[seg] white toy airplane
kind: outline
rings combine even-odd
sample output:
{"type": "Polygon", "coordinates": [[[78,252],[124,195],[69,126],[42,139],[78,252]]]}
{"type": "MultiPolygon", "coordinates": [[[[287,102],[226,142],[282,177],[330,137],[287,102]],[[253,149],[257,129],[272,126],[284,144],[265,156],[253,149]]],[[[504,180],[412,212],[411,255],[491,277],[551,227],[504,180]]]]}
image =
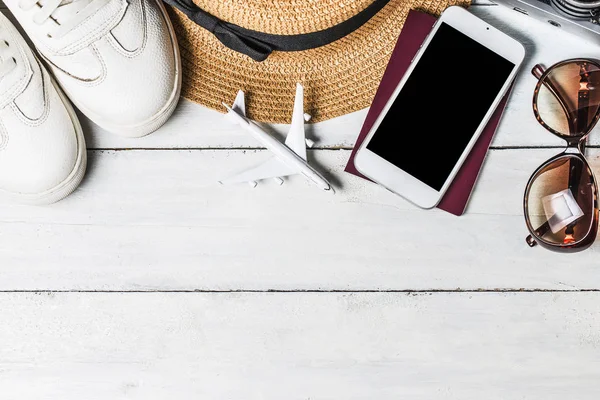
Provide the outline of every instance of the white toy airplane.
{"type": "Polygon", "coordinates": [[[252,187],[256,187],[257,181],[270,178],[274,178],[280,185],[284,182],[282,177],[297,174],[301,174],[320,188],[324,190],[334,192],[333,188],[325,178],[306,162],[306,145],[312,146],[313,142],[305,138],[304,121],[310,119],[309,114],[304,114],[303,105],[303,87],[298,83],[297,85],[291,127],[284,144],[273,137],[245,116],[245,107],[244,92],[240,90],[231,108],[223,103],[228,111],[227,116],[237,123],[249,132],[275,154],[274,157],[263,163],[228,179],[219,182],[223,184],[230,184],[244,182],[249,182],[252,187]]]}

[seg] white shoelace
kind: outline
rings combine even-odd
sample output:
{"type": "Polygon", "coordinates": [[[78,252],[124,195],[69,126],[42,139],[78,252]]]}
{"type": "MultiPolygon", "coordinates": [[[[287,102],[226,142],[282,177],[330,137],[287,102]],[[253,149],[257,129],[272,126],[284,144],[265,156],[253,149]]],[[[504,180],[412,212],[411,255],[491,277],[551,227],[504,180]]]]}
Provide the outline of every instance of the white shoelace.
{"type": "Polygon", "coordinates": [[[59,38],[77,26],[103,6],[110,0],[20,0],[19,7],[24,10],[29,10],[36,6],[39,10],[34,16],[34,22],[40,25],[44,23],[49,19],[54,20],[53,28],[47,33],[48,37],[54,37],[59,38]]]}
{"type": "Polygon", "coordinates": [[[9,74],[16,66],[16,60],[12,55],[12,51],[11,51],[9,42],[3,39],[0,39],[0,80],[9,74]]]}

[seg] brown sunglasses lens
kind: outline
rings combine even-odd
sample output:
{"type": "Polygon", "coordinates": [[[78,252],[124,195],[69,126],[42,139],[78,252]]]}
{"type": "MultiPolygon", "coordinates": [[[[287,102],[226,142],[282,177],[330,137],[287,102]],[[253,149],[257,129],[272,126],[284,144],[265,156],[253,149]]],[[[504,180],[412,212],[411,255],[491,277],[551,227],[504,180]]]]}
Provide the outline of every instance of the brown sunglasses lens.
{"type": "Polygon", "coordinates": [[[581,156],[565,154],[543,166],[531,179],[526,196],[526,219],[535,239],[554,246],[574,246],[579,242],[595,234],[597,221],[596,202],[596,186],[592,172],[581,156]]]}
{"type": "Polygon", "coordinates": [[[534,105],[542,122],[551,129],[564,136],[581,136],[587,134],[597,120],[596,115],[600,106],[600,69],[597,65],[584,61],[572,61],[552,68],[539,84],[534,99],[534,105]]]}

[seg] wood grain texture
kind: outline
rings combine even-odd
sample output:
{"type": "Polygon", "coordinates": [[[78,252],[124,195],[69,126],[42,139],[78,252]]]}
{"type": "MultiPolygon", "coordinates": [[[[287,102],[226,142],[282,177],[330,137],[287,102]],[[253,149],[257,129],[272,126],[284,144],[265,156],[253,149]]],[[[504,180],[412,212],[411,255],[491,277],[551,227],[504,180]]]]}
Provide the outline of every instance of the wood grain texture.
{"type": "MultiPolygon", "coordinates": [[[[0,275],[0,289],[105,290],[310,290],[513,289],[523,288],[563,290],[600,288],[599,259],[600,246],[576,255],[558,255],[539,248],[531,249],[524,243],[526,232],[521,207],[523,188],[531,172],[557,149],[492,151],[466,215],[458,218],[437,210],[421,211],[380,187],[342,172],[350,151],[310,151],[312,163],[326,169],[333,182],[343,182],[343,187],[333,196],[312,187],[302,177],[293,177],[282,188],[270,180],[253,190],[245,184],[222,188],[216,180],[270,157],[267,151],[90,151],[90,169],[84,183],[71,197],[50,207],[0,206],[0,275]]],[[[600,149],[589,152],[594,170],[600,168],[600,149]]]]}
{"type": "MultiPolygon", "coordinates": [[[[536,80],[529,72],[535,63],[542,63],[548,66],[555,62],[574,57],[596,57],[600,52],[600,46],[585,42],[568,34],[558,34],[557,29],[500,6],[473,6],[470,11],[524,43],[527,51],[527,58],[515,85],[498,132],[492,145],[497,147],[528,146],[562,146],[562,141],[549,133],[537,123],[533,115],[531,103],[536,80]]],[[[252,137],[224,119],[222,114],[202,107],[186,100],[182,100],[173,117],[158,132],[141,139],[123,138],[105,131],[80,115],[89,149],[194,148],[255,148],[261,146],[252,137]]],[[[318,148],[350,148],[354,144],[366,115],[366,109],[336,119],[312,125],[308,129],[308,136],[316,140],[318,148]]],[[[269,128],[271,132],[283,138],[287,131],[287,125],[275,125],[269,128]]],[[[600,136],[592,134],[590,138],[590,144],[600,145],[600,136]]],[[[468,110],[467,103],[464,110],[468,110]]]]}
{"type": "MultiPolygon", "coordinates": [[[[536,80],[530,72],[534,64],[542,63],[548,66],[558,61],[575,57],[596,57],[600,52],[600,46],[585,42],[568,34],[560,34],[557,29],[500,6],[472,6],[472,12],[520,41],[526,48],[526,60],[518,77],[498,132],[492,145],[497,147],[530,146],[562,146],[563,142],[541,127],[534,117],[531,104],[536,80]]],[[[254,139],[226,121],[221,114],[201,107],[184,99],[172,119],[157,133],[141,140],[120,138],[103,131],[86,122],[89,148],[205,148],[256,147],[261,146],[254,139]],[[199,131],[198,126],[204,127],[199,131]]],[[[366,109],[331,121],[326,121],[311,126],[308,135],[315,139],[318,147],[332,148],[343,147],[350,147],[354,144],[366,114],[366,109]]],[[[283,137],[287,132],[286,125],[274,125],[273,131],[283,137]]],[[[600,135],[592,134],[590,138],[590,144],[600,145],[600,135]]],[[[469,105],[465,103],[465,111],[468,112],[469,105]]]]}
{"type": "Polygon", "coordinates": [[[1,385],[3,398],[24,400],[53,399],[262,399],[348,399],[517,399],[596,400],[600,394],[600,293],[451,294],[193,294],[139,294],[43,293],[39,294],[0,294],[1,385]]]}
{"type": "MultiPolygon", "coordinates": [[[[523,188],[531,172],[559,149],[519,149],[491,151],[466,216],[457,218],[439,211],[423,212],[378,187],[342,172],[350,151],[318,150],[309,152],[310,160],[342,189],[333,197],[312,188],[298,176],[280,187],[269,181],[254,190],[245,186],[219,187],[216,180],[267,158],[269,152],[236,149],[258,147],[251,138],[227,123],[220,114],[183,101],[172,119],[159,132],[137,141],[116,137],[83,120],[89,149],[125,149],[118,151],[90,150],[88,175],[74,195],[50,207],[0,205],[0,398],[9,400],[70,399],[379,399],[598,399],[600,392],[600,245],[577,255],[561,255],[526,247],[521,204],[523,188]],[[454,290],[551,290],[556,292],[460,293],[454,290]],[[265,291],[274,289],[293,293],[219,293],[215,291],[265,291]],[[372,293],[381,290],[437,290],[423,293],[372,293]],[[367,293],[317,293],[330,290],[371,292],[367,293]]],[[[598,50],[515,13],[493,6],[471,8],[476,14],[521,39],[529,56],[493,145],[497,147],[558,146],[562,144],[534,122],[530,102],[535,81],[526,71],[536,62],[551,63],[568,57],[596,55],[598,50]]],[[[308,135],[322,148],[352,147],[366,110],[309,127],[308,135]]],[[[593,170],[600,171],[600,149],[589,151],[593,170]]],[[[287,127],[277,125],[272,131],[282,136],[287,127]]],[[[600,144],[594,132],[591,143],[600,144]]]]}

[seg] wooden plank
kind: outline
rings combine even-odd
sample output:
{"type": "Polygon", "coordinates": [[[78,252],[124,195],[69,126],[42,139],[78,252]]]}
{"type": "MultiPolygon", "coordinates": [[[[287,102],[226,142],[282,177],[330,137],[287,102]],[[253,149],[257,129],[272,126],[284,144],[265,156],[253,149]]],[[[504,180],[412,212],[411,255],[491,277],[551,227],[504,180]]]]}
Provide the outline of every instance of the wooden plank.
{"type": "Polygon", "coordinates": [[[33,294],[3,293],[0,314],[2,351],[0,381],[4,398],[25,400],[52,399],[206,399],[423,399],[597,399],[600,394],[600,297],[599,293],[453,294],[198,294],[133,294],[49,293],[33,294]]]}
{"type": "MultiPolygon", "coordinates": [[[[556,29],[513,11],[499,6],[474,6],[470,8],[475,14],[506,32],[520,41],[525,45],[528,53],[527,59],[517,80],[498,133],[492,145],[499,147],[512,146],[559,146],[563,143],[539,125],[533,115],[531,101],[536,80],[529,72],[534,64],[541,63],[548,65],[567,58],[588,56],[593,58],[600,50],[599,46],[585,43],[569,34],[557,34],[556,29]]],[[[141,140],[120,138],[102,131],[88,124],[90,148],[200,148],[257,147],[258,143],[223,119],[220,114],[183,100],[173,119],[157,133],[141,140]],[[197,130],[199,126],[203,127],[201,131],[197,130]]],[[[346,116],[312,126],[311,134],[316,138],[319,147],[349,147],[353,145],[359,132],[367,110],[363,110],[346,116]]],[[[283,136],[287,129],[285,125],[276,125],[273,130],[283,136]]],[[[600,144],[599,138],[591,137],[591,144],[600,144]]],[[[468,113],[468,103],[464,108],[468,113]]]]}
{"type": "MultiPolygon", "coordinates": [[[[95,125],[84,116],[79,114],[86,133],[87,148],[94,149],[182,148],[258,148],[263,146],[238,126],[227,120],[224,115],[216,111],[200,106],[185,99],[182,99],[173,116],[164,126],[154,133],[143,138],[123,138],[110,133],[95,125]]],[[[331,120],[307,126],[306,135],[317,143],[315,148],[349,148],[353,146],[362,126],[367,110],[363,110],[331,120]]],[[[290,126],[283,124],[261,124],[267,131],[283,140],[286,136],[290,126]]]]}
{"type": "MultiPolygon", "coordinates": [[[[575,57],[595,57],[600,51],[600,45],[583,42],[580,38],[564,33],[557,33],[557,29],[500,6],[472,6],[471,11],[481,18],[491,23],[523,43],[527,50],[527,58],[515,84],[512,95],[493,145],[498,147],[527,146],[560,146],[564,143],[541,127],[534,118],[531,103],[536,80],[530,73],[531,68],[539,62],[548,66],[558,61],[575,57]]],[[[258,143],[246,134],[222,119],[222,115],[194,104],[188,101],[183,101],[174,118],[158,132],[142,140],[120,138],[98,129],[88,123],[88,139],[91,148],[202,148],[259,147],[258,143]],[[198,131],[198,126],[203,126],[202,130],[198,131]]],[[[316,139],[318,147],[349,147],[353,145],[359,132],[366,114],[366,109],[334,120],[313,125],[309,134],[316,139]]],[[[273,130],[283,136],[287,131],[286,125],[276,125],[273,130]]],[[[589,138],[591,144],[600,145],[600,139],[593,135],[589,138]]],[[[468,113],[468,103],[464,108],[468,113]]]]}
{"type": "MultiPolygon", "coordinates": [[[[562,142],[550,134],[535,121],[531,107],[531,100],[536,80],[529,72],[534,64],[539,62],[549,65],[557,61],[574,57],[594,57],[600,51],[600,47],[585,42],[568,34],[559,34],[552,26],[540,23],[516,12],[497,6],[474,6],[470,8],[475,14],[520,40],[527,48],[527,60],[517,81],[498,133],[492,145],[499,147],[510,146],[561,146],[562,142]]],[[[143,139],[134,139],[122,138],[104,131],[82,117],[89,148],[126,148],[247,148],[260,147],[255,140],[225,120],[221,114],[184,100],[178,108],[173,118],[157,132],[143,139]]],[[[311,126],[307,135],[317,140],[317,146],[326,148],[351,147],[355,141],[366,115],[366,109],[355,113],[311,126]]],[[[277,125],[272,128],[272,132],[283,136],[287,131],[286,125],[277,125]]],[[[600,139],[593,134],[590,139],[592,144],[600,145],[600,139]]],[[[468,110],[467,103],[464,110],[468,110]]]]}
{"type": "MultiPolygon", "coordinates": [[[[0,206],[0,289],[105,290],[263,290],[328,289],[342,290],[475,289],[600,289],[598,266],[600,247],[596,246],[583,253],[567,256],[525,246],[526,233],[521,206],[523,188],[531,172],[557,150],[505,150],[492,152],[467,215],[458,218],[437,210],[421,211],[379,187],[341,172],[349,151],[311,151],[312,162],[327,169],[332,181],[343,183],[343,188],[332,196],[311,186],[300,177],[293,177],[282,188],[269,181],[252,190],[246,185],[222,187],[215,183],[218,179],[263,160],[270,155],[263,151],[103,151],[90,153],[90,170],[81,188],[69,198],[50,207],[0,206]]],[[[599,150],[591,152],[592,167],[600,167],[599,150]]]]}

